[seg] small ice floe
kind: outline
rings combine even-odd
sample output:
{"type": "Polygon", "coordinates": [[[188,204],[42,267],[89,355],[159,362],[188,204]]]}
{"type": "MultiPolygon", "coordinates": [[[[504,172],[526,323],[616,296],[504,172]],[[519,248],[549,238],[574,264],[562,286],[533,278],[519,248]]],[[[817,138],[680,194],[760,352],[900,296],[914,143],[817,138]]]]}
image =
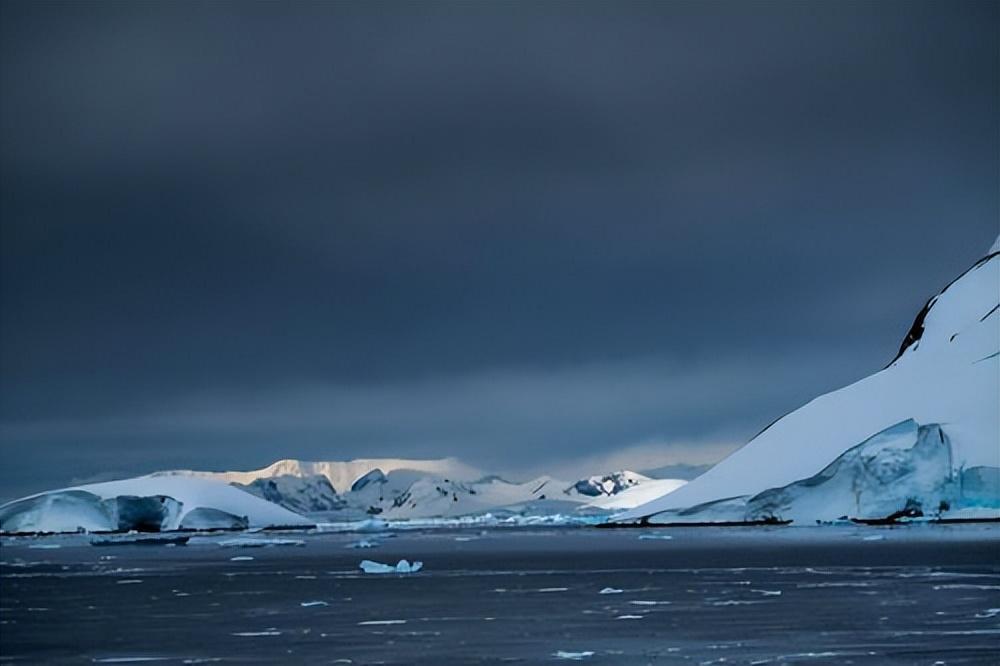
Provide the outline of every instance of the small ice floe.
{"type": "Polygon", "coordinates": [[[459,536],[454,538],[454,541],[459,542],[467,542],[476,540],[479,537],[469,536],[459,536]]]}
{"type": "Polygon", "coordinates": [[[281,635],[282,632],[276,630],[272,630],[259,631],[234,632],[230,635],[238,637],[256,637],[277,636],[281,635]]]}
{"type": "Polygon", "coordinates": [[[615,620],[633,620],[642,619],[645,617],[641,615],[624,614],[626,615],[622,615],[616,616],[615,620]]]}
{"type": "Polygon", "coordinates": [[[408,561],[404,559],[400,560],[395,566],[372,561],[366,559],[361,562],[359,566],[365,573],[373,574],[392,573],[414,573],[421,570],[423,563],[415,560],[412,564],[408,561]]]}
{"type": "Polygon", "coordinates": [[[139,584],[143,582],[142,580],[138,579],[125,579],[116,581],[116,584],[120,585],[133,584],[139,584]]]}
{"type": "Polygon", "coordinates": [[[631,600],[628,604],[643,606],[669,605],[673,602],[667,601],[645,600],[631,600]]]}
{"type": "Polygon", "coordinates": [[[1000,608],[988,608],[984,612],[975,614],[976,618],[984,619],[997,617],[1000,613],[1000,608]]]}
{"type": "Polygon", "coordinates": [[[258,538],[240,537],[238,538],[222,540],[218,542],[220,547],[240,547],[244,548],[255,547],[280,546],[305,546],[304,540],[273,538],[258,538]]]}
{"type": "Polygon", "coordinates": [[[671,540],[673,536],[662,534],[651,534],[648,533],[644,534],[640,534],[638,538],[640,540],[671,540]]]}
{"type": "Polygon", "coordinates": [[[395,625],[406,624],[407,620],[397,619],[393,619],[391,620],[374,620],[364,621],[358,622],[358,626],[372,626],[391,625],[395,625]]]}
{"type": "Polygon", "coordinates": [[[120,657],[93,658],[91,663],[104,663],[108,664],[127,663],[154,662],[171,660],[169,657],[145,656],[124,656],[120,657]]]}
{"type": "Polygon", "coordinates": [[[591,657],[596,653],[593,651],[566,651],[560,650],[552,654],[556,659],[577,660],[583,660],[591,657]]]}
{"type": "Polygon", "coordinates": [[[358,541],[350,543],[345,547],[355,549],[368,549],[378,547],[380,544],[376,541],[362,539],[358,541]]]}
{"type": "Polygon", "coordinates": [[[610,587],[605,587],[598,592],[598,594],[606,595],[607,594],[622,594],[624,590],[610,587]]]}
{"type": "Polygon", "coordinates": [[[253,561],[255,557],[249,556],[236,556],[230,558],[230,561],[238,562],[241,561],[253,561]]]}
{"type": "Polygon", "coordinates": [[[309,607],[324,607],[329,605],[327,602],[319,600],[313,601],[300,602],[300,606],[308,608],[309,607]]]}
{"type": "Polygon", "coordinates": [[[760,594],[764,596],[779,596],[783,593],[779,590],[752,589],[751,588],[750,592],[760,594]]]}
{"type": "Polygon", "coordinates": [[[727,606],[750,605],[765,603],[762,601],[738,600],[727,600],[723,601],[717,601],[711,602],[711,605],[716,606],[727,606]]]}
{"type": "Polygon", "coordinates": [[[877,541],[884,540],[885,537],[882,535],[870,535],[862,538],[863,541],[877,541]]]}
{"type": "Polygon", "coordinates": [[[542,593],[551,593],[568,591],[569,588],[563,587],[549,587],[545,588],[541,588],[536,591],[542,593]]]}
{"type": "Polygon", "coordinates": [[[32,544],[27,547],[30,549],[57,549],[61,548],[61,544],[32,544]]]}

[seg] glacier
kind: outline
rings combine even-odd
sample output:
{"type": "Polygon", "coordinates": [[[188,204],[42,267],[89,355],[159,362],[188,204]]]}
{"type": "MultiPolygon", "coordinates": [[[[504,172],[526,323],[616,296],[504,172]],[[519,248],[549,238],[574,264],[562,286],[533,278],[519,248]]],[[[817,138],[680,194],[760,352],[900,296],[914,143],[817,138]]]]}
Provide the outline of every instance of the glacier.
{"type": "Polygon", "coordinates": [[[997,362],[1000,345],[1000,237],[988,253],[928,301],[916,317],[895,358],[883,370],[846,387],[821,396],[776,421],[709,471],[674,491],[614,516],[619,523],[709,522],[777,517],[799,521],[886,517],[919,503],[921,513],[955,518],[970,515],[1000,517],[1000,367],[997,362]]]}
{"type": "Polygon", "coordinates": [[[0,531],[10,533],[157,531],[222,528],[239,529],[250,527],[308,526],[314,523],[305,517],[223,483],[195,477],[149,475],[129,479],[54,490],[20,499],[0,506],[0,531]]]}

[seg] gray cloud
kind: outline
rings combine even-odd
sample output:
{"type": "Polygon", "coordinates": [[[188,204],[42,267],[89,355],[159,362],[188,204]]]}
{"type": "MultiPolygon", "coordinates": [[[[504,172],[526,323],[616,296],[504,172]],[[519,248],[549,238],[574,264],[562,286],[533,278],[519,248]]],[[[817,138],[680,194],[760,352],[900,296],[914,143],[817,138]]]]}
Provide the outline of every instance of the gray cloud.
{"type": "Polygon", "coordinates": [[[865,374],[890,358],[922,301],[978,257],[997,234],[1000,127],[997,8],[991,3],[664,3],[442,3],[160,4],[7,2],[0,33],[0,448],[30,471],[0,476],[0,486],[44,487],[82,474],[172,466],[249,466],[279,456],[454,455],[513,469],[605,455],[640,442],[735,442],[812,395],[865,374]],[[516,460],[489,460],[496,450],[518,452],[516,460]]]}

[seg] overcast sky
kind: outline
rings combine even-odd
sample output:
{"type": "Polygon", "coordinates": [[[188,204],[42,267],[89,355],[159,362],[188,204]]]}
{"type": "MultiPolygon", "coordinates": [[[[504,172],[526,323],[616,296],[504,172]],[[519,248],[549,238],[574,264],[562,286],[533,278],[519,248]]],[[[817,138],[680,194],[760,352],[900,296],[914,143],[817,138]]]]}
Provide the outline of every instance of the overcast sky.
{"type": "Polygon", "coordinates": [[[309,459],[452,456],[508,475],[712,462],[809,398],[862,377],[889,362],[922,302],[986,252],[999,230],[1000,137],[997,2],[388,3],[2,3],[0,30],[0,496],[10,497],[98,474],[128,475],[165,468],[251,469],[285,456],[309,459]]]}

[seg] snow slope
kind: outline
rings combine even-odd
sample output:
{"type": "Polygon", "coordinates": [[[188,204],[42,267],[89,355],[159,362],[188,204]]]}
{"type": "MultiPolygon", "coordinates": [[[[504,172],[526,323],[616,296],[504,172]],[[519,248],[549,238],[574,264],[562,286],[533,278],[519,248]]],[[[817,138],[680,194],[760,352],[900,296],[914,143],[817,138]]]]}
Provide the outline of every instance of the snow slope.
{"type": "MultiPolygon", "coordinates": [[[[673,492],[618,516],[622,520],[652,518],[655,523],[659,513],[678,511],[728,498],[751,497],[768,489],[780,488],[814,476],[851,448],[910,419],[920,426],[938,425],[949,440],[952,469],[978,468],[988,477],[1000,464],[1000,388],[998,304],[1000,300],[1000,237],[989,253],[934,297],[918,315],[897,356],[886,368],[849,386],[824,395],[776,421],[739,450],[696,479],[673,492]]],[[[975,500],[1000,505],[1000,497],[975,500]]]]}
{"type": "Polygon", "coordinates": [[[616,494],[601,496],[588,503],[587,507],[604,510],[624,510],[634,508],[673,492],[688,482],[678,479],[648,479],[640,484],[629,487],[616,494]]]}
{"type": "Polygon", "coordinates": [[[90,531],[110,531],[136,529],[167,530],[186,528],[291,526],[312,524],[306,518],[222,482],[192,477],[150,475],[124,480],[85,485],[41,493],[0,506],[0,532],[59,532],[76,531],[80,528],[90,531]]]}

